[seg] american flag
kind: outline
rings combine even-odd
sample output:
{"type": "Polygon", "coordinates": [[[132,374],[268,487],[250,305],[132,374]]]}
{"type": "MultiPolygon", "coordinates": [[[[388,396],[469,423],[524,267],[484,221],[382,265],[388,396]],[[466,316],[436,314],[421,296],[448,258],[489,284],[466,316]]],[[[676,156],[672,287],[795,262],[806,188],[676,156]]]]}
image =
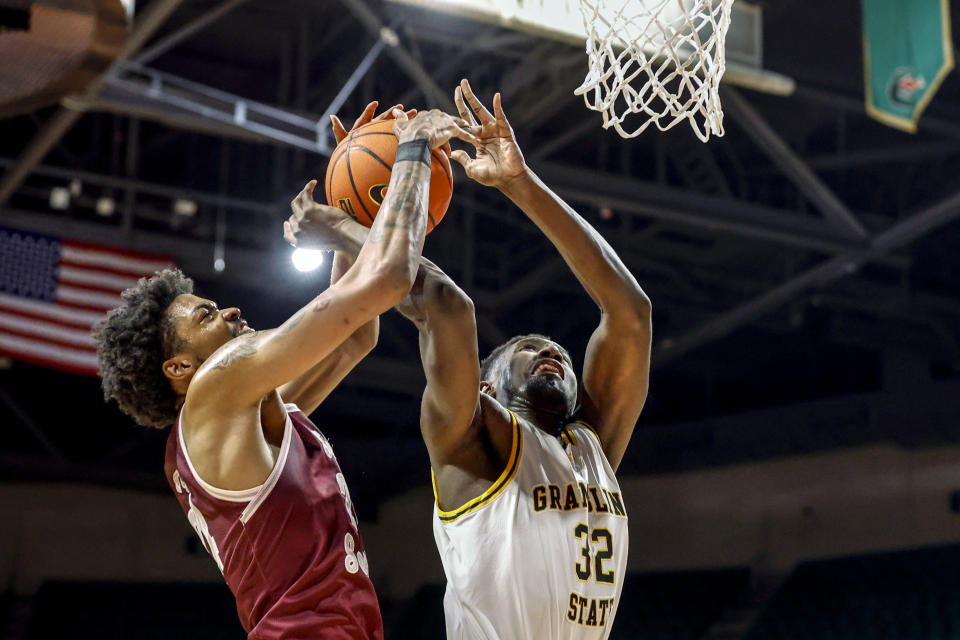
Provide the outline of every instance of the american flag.
{"type": "Polygon", "coordinates": [[[85,375],[97,375],[96,347],[91,336],[92,327],[121,302],[120,293],[142,277],[174,265],[169,258],[19,231],[0,227],[0,354],[19,360],[85,375]]]}

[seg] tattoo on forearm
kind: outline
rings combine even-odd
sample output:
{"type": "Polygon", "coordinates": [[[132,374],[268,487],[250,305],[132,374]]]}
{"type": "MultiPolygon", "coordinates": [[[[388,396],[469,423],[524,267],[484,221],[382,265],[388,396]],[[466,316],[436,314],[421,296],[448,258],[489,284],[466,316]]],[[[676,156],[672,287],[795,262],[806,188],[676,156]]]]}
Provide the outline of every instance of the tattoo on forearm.
{"type": "Polygon", "coordinates": [[[421,214],[427,205],[428,190],[422,179],[418,176],[419,166],[409,170],[404,171],[398,176],[397,185],[391,184],[388,190],[385,206],[390,208],[392,215],[390,220],[384,220],[374,224],[366,242],[380,242],[388,229],[406,229],[418,235],[420,230],[418,226],[426,226],[426,216],[421,214]]]}
{"type": "MultiPolygon", "coordinates": [[[[271,334],[275,335],[288,333],[304,319],[306,312],[304,308],[294,314],[282,325],[274,330],[262,331],[251,334],[240,336],[230,342],[231,348],[217,363],[211,366],[212,369],[224,370],[237,361],[255,356],[258,352],[261,342],[271,334]]],[[[330,306],[330,300],[324,293],[314,300],[312,307],[313,312],[322,311],[330,306]]]]}
{"type": "Polygon", "coordinates": [[[330,306],[331,302],[329,295],[325,292],[313,300],[312,310],[315,312],[321,312],[325,310],[330,306]]]}

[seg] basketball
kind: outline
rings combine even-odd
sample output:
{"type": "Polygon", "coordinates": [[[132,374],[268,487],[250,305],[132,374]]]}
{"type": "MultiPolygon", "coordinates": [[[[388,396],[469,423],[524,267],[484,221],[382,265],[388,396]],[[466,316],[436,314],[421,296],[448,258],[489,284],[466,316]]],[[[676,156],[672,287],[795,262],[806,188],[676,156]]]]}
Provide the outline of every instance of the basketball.
{"type": "MultiPolygon", "coordinates": [[[[327,203],[340,208],[363,225],[370,227],[385,197],[398,144],[393,119],[366,124],[353,131],[339,143],[332,155],[326,171],[325,188],[327,203]]],[[[432,153],[430,189],[429,194],[427,234],[442,220],[450,203],[452,195],[452,173],[450,163],[445,154],[435,149],[432,153]]]]}

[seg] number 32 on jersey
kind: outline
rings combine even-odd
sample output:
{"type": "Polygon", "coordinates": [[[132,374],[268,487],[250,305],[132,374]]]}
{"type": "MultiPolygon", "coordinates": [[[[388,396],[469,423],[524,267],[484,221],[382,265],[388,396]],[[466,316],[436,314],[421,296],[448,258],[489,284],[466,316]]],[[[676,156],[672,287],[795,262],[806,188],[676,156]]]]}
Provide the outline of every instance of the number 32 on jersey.
{"type": "MultiPolygon", "coordinates": [[[[615,571],[606,569],[605,562],[611,560],[613,555],[613,535],[608,529],[601,527],[591,529],[583,522],[574,527],[574,537],[584,545],[580,548],[581,558],[573,567],[578,580],[582,582],[594,581],[600,584],[615,584],[615,571]]],[[[569,598],[569,607],[567,613],[567,619],[577,624],[593,627],[602,627],[606,625],[608,612],[612,614],[614,598],[590,598],[571,591],[569,598]]]]}

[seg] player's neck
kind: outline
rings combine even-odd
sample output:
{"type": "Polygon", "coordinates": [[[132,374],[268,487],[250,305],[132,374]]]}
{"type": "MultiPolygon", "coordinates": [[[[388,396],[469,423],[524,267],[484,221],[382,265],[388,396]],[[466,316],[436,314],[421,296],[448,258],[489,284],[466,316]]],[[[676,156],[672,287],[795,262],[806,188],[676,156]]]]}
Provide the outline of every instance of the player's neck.
{"type": "Polygon", "coordinates": [[[565,412],[552,411],[546,408],[534,405],[522,396],[511,395],[506,407],[519,417],[529,422],[543,431],[552,435],[558,435],[567,422],[567,417],[565,412]]]}

